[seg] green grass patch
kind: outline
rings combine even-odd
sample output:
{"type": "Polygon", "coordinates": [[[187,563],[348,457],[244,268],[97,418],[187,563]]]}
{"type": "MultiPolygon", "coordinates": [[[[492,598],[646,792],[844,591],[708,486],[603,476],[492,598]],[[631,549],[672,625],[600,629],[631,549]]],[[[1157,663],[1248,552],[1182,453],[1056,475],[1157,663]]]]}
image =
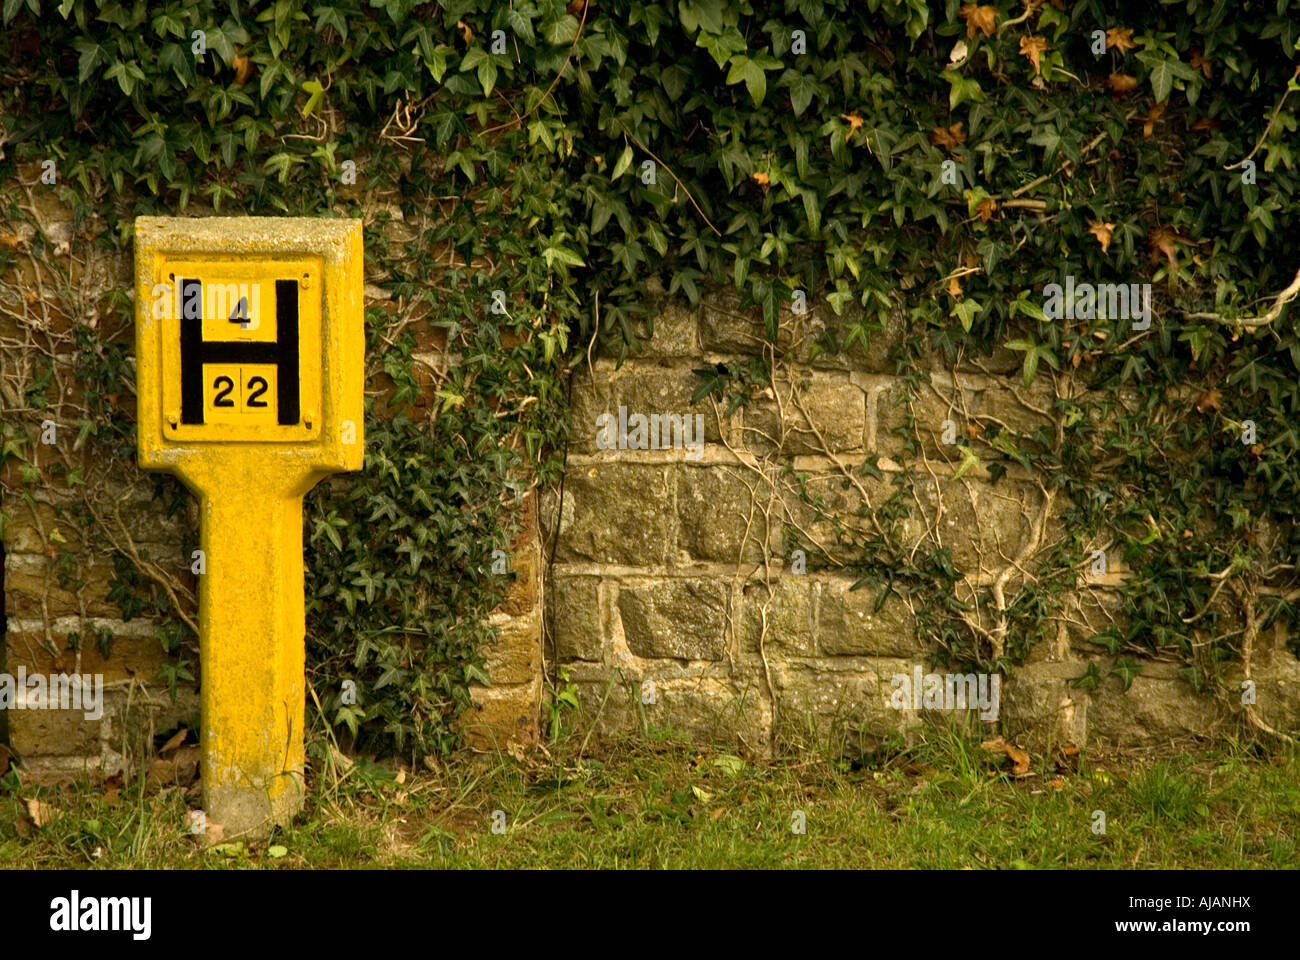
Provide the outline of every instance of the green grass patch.
{"type": "Polygon", "coordinates": [[[1295,750],[1269,753],[1242,747],[1160,758],[1118,753],[1034,759],[1028,775],[1016,777],[1006,755],[953,735],[937,734],[926,741],[854,763],[808,755],[759,761],[682,742],[676,737],[641,738],[594,752],[571,740],[521,756],[464,756],[442,771],[414,773],[343,760],[314,770],[305,812],[293,826],[261,844],[228,843],[211,849],[187,832],[187,812],[198,804],[196,787],[147,792],[139,782],[117,789],[83,783],[63,788],[15,787],[0,795],[0,863],[13,868],[344,868],[367,867],[504,868],[931,868],[970,869],[1133,868],[1287,868],[1300,863],[1300,758],[1295,750]],[[1096,832],[1097,810],[1105,815],[1105,833],[1096,832]]]}

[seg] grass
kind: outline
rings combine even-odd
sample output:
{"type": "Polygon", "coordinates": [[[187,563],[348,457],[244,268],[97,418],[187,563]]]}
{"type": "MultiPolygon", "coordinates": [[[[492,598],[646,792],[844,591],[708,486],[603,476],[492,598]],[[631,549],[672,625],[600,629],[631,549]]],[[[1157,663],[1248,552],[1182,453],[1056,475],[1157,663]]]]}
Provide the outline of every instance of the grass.
{"type": "Polygon", "coordinates": [[[306,809],[296,824],[262,845],[227,844],[208,850],[186,832],[186,812],[198,803],[196,787],[149,792],[139,780],[121,787],[20,788],[0,794],[0,865],[21,868],[743,868],[944,868],[977,869],[1126,868],[1288,868],[1300,862],[1300,753],[1240,746],[1163,758],[1116,754],[1049,758],[1035,756],[1028,776],[1014,777],[1006,756],[941,730],[920,743],[854,764],[805,754],[763,763],[700,747],[652,727],[650,735],[593,752],[572,739],[519,756],[457,756],[444,770],[398,774],[365,760],[354,764],[317,743],[306,809]],[[39,819],[54,818],[36,828],[27,800],[47,804],[39,819]],[[1105,814],[1105,834],[1094,833],[1095,810],[1105,814]],[[802,812],[805,832],[793,832],[802,812]]]}

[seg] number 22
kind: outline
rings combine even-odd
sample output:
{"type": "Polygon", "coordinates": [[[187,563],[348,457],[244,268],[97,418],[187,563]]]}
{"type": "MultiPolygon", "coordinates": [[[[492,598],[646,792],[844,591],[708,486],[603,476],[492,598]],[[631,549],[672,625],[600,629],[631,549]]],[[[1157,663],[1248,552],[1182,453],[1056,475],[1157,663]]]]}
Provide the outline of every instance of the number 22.
{"type": "MultiPolygon", "coordinates": [[[[234,388],[234,382],[230,377],[223,375],[217,377],[213,383],[213,387],[216,392],[213,403],[214,407],[229,408],[234,407],[236,403],[228,396],[234,388]]],[[[268,382],[262,376],[254,376],[248,380],[248,389],[251,391],[245,405],[250,408],[265,408],[269,405],[265,400],[259,399],[268,389],[268,382]]]]}

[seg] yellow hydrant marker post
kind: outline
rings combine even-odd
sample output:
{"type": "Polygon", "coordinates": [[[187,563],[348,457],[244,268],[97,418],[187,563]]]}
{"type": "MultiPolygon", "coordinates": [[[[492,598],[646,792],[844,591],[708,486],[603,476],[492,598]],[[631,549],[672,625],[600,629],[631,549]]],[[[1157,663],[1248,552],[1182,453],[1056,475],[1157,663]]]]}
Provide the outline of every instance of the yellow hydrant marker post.
{"type": "Polygon", "coordinates": [[[179,476],[200,500],[199,606],[202,800],[209,821],[223,825],[226,837],[265,835],[274,824],[287,824],[300,807],[303,794],[305,687],[302,496],[329,473],[361,469],[363,458],[363,371],[364,341],[362,228],[361,221],[288,218],[137,218],[135,222],[138,429],[139,465],[179,476]]]}

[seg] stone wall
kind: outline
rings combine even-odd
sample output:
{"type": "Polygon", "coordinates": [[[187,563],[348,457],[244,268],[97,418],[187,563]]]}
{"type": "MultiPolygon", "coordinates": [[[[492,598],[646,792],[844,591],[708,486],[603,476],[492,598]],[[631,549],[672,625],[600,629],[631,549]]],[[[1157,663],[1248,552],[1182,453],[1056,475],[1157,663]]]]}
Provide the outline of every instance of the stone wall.
{"type": "MultiPolygon", "coordinates": [[[[765,349],[759,318],[724,297],[711,297],[696,311],[663,299],[646,349],[620,367],[598,359],[574,373],[572,437],[563,487],[528,498],[525,530],[511,552],[516,584],[493,618],[503,640],[486,654],[493,686],[473,688],[474,709],[461,721],[472,747],[490,750],[536,739],[545,684],[578,686],[580,724],[603,734],[660,725],[766,752],[779,741],[863,743],[922,723],[918,710],[889,708],[891,677],[938,668],[915,599],[850,588],[858,577],[847,569],[882,517],[906,509],[897,534],[917,549],[943,546],[965,576],[956,591],[968,599],[976,585],[1008,602],[1062,537],[1061,506],[1034,477],[1013,467],[996,484],[983,466],[961,473],[958,449],[944,439],[945,420],[967,434],[984,465],[994,461],[990,427],[1022,432],[1057,429],[1047,377],[1023,389],[1016,354],[901,371],[890,354],[902,334],[892,327],[839,357],[817,352],[818,335],[838,321],[822,310],[781,317],[775,382],[730,414],[712,398],[691,405],[700,370],[720,363],[740,368],[765,349]],[[600,449],[597,417],[630,415],[703,415],[703,446],[695,449],[600,449]],[[806,571],[797,573],[790,544],[804,543],[806,571]],[[914,396],[903,388],[906,374],[923,374],[914,396]],[[858,468],[873,456],[879,475],[858,468]],[[916,481],[898,485],[909,463],[916,481]]],[[[36,222],[0,222],[0,242],[19,253],[17,270],[0,279],[0,347],[6,357],[27,357],[33,344],[56,355],[44,408],[31,405],[25,389],[40,372],[13,364],[0,371],[6,424],[21,423],[38,483],[25,484],[15,461],[0,476],[0,506],[11,519],[4,535],[4,635],[0,673],[102,673],[107,688],[104,716],[89,722],[79,712],[7,711],[8,736],[33,776],[46,779],[117,770],[149,755],[155,734],[198,723],[195,685],[181,681],[173,701],[159,672],[167,661],[148,610],[126,619],[111,595],[115,570],[102,544],[83,543],[82,491],[68,472],[111,470],[114,480],[92,505],[99,530],[136,558],[136,573],[166,571],[184,610],[194,610],[195,580],[188,570],[197,522],[192,499],[130,465],[95,462],[75,443],[80,384],[69,316],[106,317],[105,294],[130,287],[130,258],[92,245],[96,223],[77,224],[51,193],[34,190],[39,170],[24,171],[27,208],[36,222]],[[57,422],[61,442],[46,448],[37,440],[43,419],[57,422]],[[101,628],[116,636],[107,657],[97,641],[101,628]]],[[[1054,616],[1048,636],[1004,682],[997,721],[973,725],[1033,744],[1159,745],[1231,730],[1242,723],[1241,711],[1191,691],[1172,662],[1148,662],[1126,693],[1112,676],[1092,691],[1070,685],[1094,662],[1104,676],[1113,659],[1087,639],[1123,616],[1123,568],[1114,553],[1106,576],[1089,575],[1054,616]]],[[[1283,728],[1300,717],[1300,670],[1279,627],[1260,636],[1251,665],[1260,720],[1283,728]]],[[[458,358],[435,336],[414,354],[430,391],[458,358]]],[[[367,276],[366,306],[395,314],[413,309],[367,276]]],[[[994,643],[1011,646],[994,609],[973,615],[994,643]]],[[[381,417],[391,383],[379,372],[366,385],[381,417]]],[[[131,348],[130,325],[104,335],[131,348]]],[[[416,415],[433,415],[432,398],[416,415]]]]}
{"type": "MultiPolygon", "coordinates": [[[[722,364],[735,371],[764,349],[760,316],[718,296],[693,311],[666,299],[655,308],[649,348],[620,366],[597,359],[575,374],[572,429],[564,487],[546,494],[543,542],[551,549],[546,651],[554,684],[575,683],[581,704],[577,723],[602,735],[658,725],[764,752],[783,740],[851,748],[921,724],[917,709],[889,707],[893,676],[943,671],[917,618],[918,599],[851,589],[858,576],[844,569],[876,531],[874,518],[905,505],[897,533],[908,547],[946,548],[960,572],[957,596],[1005,606],[1063,536],[1060,499],[1015,465],[995,483],[985,466],[999,459],[990,444],[991,426],[1026,434],[1055,427],[1050,378],[1041,375],[1027,391],[1020,380],[1020,356],[1007,352],[950,367],[932,359],[911,399],[891,353],[901,331],[889,328],[840,357],[817,352],[818,337],[838,320],[821,310],[782,315],[774,381],[729,415],[715,398],[689,403],[701,379],[694,371],[722,364]],[[635,440],[633,415],[705,413],[704,449],[615,449],[598,428],[623,407],[635,440]],[[982,465],[962,472],[959,448],[945,441],[945,425],[971,438],[982,465]],[[789,544],[792,529],[807,543],[802,573],[789,544]],[[826,513],[842,518],[849,543],[836,536],[826,513]],[[874,454],[879,476],[857,469],[874,454]],[[914,480],[899,486],[908,459],[914,480]]],[[[1114,658],[1088,639],[1122,617],[1123,566],[1114,550],[1105,576],[1085,570],[1024,663],[1003,679],[997,720],[957,717],[982,732],[998,732],[1040,748],[1070,743],[1150,746],[1214,735],[1242,721],[1241,714],[1192,691],[1172,663],[1148,663],[1126,693],[1113,675],[1092,691],[1070,685],[1095,662],[1104,678],[1114,658]]],[[[1260,638],[1253,665],[1260,717],[1284,726],[1300,720],[1300,668],[1278,630],[1260,638]]],[[[997,609],[977,609],[970,616],[997,653],[1013,647],[997,609]]],[[[938,711],[947,723],[963,711],[938,711]]]]}

